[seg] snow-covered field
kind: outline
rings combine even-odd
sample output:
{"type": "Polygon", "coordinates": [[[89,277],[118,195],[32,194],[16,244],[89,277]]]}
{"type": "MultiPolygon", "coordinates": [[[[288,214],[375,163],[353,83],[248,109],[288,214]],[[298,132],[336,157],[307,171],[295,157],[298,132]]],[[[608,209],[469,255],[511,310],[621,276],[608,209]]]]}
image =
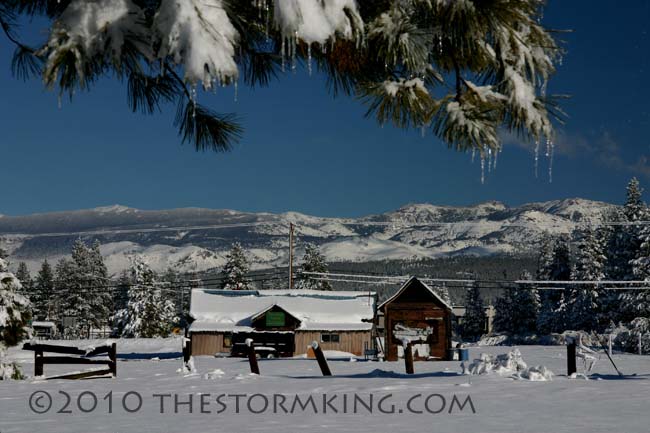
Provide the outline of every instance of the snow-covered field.
{"type": "MultiPolygon", "coordinates": [[[[242,359],[195,357],[196,374],[178,374],[181,359],[119,361],[117,378],[79,381],[35,380],[0,382],[0,431],[4,433],[21,432],[194,432],[395,432],[606,432],[649,432],[650,357],[618,354],[613,357],[626,378],[618,378],[604,354],[597,363],[589,380],[566,378],[566,349],[561,346],[524,346],[519,348],[528,365],[545,365],[556,374],[551,382],[522,381],[496,375],[462,376],[459,362],[416,362],[414,376],[405,376],[403,363],[329,361],[334,377],[322,378],[316,361],[308,359],[260,360],[261,376],[250,375],[247,361],[242,359]],[[46,414],[36,414],[30,408],[30,394],[44,390],[52,396],[52,407],[46,414]],[[429,407],[433,412],[445,407],[440,413],[408,413],[407,402],[412,398],[412,409],[421,410],[428,395],[433,395],[429,407]],[[368,404],[370,393],[374,396],[372,415],[364,406],[357,405],[358,413],[352,413],[355,393],[368,404]],[[296,395],[305,403],[311,395],[315,406],[308,403],[304,411],[298,404],[290,414],[296,395]],[[452,402],[455,395],[462,404],[470,395],[475,414],[468,403],[462,410],[452,402]],[[142,408],[131,414],[123,409],[123,398],[127,408],[136,409],[139,400],[135,392],[142,397],[142,408]],[[175,394],[180,404],[193,398],[192,414],[187,404],[178,406],[178,414],[174,409],[175,394]],[[394,403],[395,413],[380,413],[377,402],[385,397],[383,408],[386,412],[394,403]],[[60,391],[70,395],[69,413],[55,413],[64,407],[67,398],[60,391]],[[323,394],[329,399],[335,397],[327,411],[323,413],[323,394]],[[344,395],[348,396],[348,413],[342,413],[344,395]],[[83,391],[89,391],[97,397],[97,407],[85,414],[94,404],[92,395],[83,391]],[[261,410],[268,400],[269,406],[265,413],[253,413],[261,410]],[[240,406],[238,414],[234,403],[239,397],[240,406]],[[227,408],[216,402],[222,393],[221,401],[227,408]],[[201,394],[205,405],[201,414],[201,394]],[[111,400],[113,413],[108,413],[111,400]]],[[[130,343],[118,341],[118,353],[169,353],[180,340],[167,339],[145,342],[134,340],[130,343]]],[[[32,353],[13,349],[9,355],[20,362],[28,375],[33,374],[32,353]]],[[[470,349],[470,359],[477,358],[482,353],[507,353],[508,347],[479,347],[470,349]]],[[[45,366],[46,375],[74,370],[75,366],[45,366]]],[[[37,408],[46,406],[47,397],[32,402],[37,408]]]]}

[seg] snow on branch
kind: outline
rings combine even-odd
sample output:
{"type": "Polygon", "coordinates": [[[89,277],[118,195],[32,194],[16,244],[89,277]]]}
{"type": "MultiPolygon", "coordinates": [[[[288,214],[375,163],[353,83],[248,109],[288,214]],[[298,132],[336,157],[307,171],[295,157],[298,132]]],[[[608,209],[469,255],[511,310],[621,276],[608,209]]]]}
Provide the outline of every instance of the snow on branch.
{"type": "Polygon", "coordinates": [[[163,0],[153,22],[156,39],[154,45],[161,45],[155,56],[159,58],[171,57],[175,64],[184,66],[185,80],[193,85],[200,83],[207,89],[212,88],[214,81],[227,82],[238,79],[238,68],[234,58],[238,34],[224,9],[222,0],[163,0]]]}
{"type": "Polygon", "coordinates": [[[286,37],[297,37],[308,44],[316,43],[323,44],[336,36],[348,39],[352,39],[355,35],[360,35],[364,28],[364,24],[357,7],[355,0],[274,0],[274,17],[276,25],[286,37]]]}

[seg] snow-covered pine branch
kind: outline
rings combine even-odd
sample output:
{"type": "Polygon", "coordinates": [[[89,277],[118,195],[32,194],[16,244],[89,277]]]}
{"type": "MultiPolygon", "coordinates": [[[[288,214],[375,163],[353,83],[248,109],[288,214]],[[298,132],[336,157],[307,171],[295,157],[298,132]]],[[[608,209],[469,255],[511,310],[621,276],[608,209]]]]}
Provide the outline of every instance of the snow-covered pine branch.
{"type": "Polygon", "coordinates": [[[547,83],[563,53],[553,33],[540,24],[545,0],[391,0],[376,2],[350,0],[159,0],[11,0],[0,9],[0,19],[19,48],[15,61],[17,76],[37,71],[42,60],[42,75],[46,84],[72,96],[76,88],[88,89],[98,77],[114,75],[128,82],[130,107],[152,113],[162,103],[183,101],[176,120],[184,141],[192,141],[197,149],[227,150],[238,139],[241,131],[235,118],[217,114],[197,104],[197,90],[243,82],[251,86],[268,83],[273,77],[304,62],[311,73],[313,63],[325,75],[332,89],[361,97],[380,123],[391,122],[402,128],[429,128],[456,150],[478,150],[482,157],[502,146],[498,132],[503,128],[535,142],[547,138],[550,154],[553,136],[552,117],[562,116],[556,99],[546,94],[547,83]],[[33,49],[22,45],[16,35],[15,17],[42,14],[52,20],[47,44],[33,49]]]}

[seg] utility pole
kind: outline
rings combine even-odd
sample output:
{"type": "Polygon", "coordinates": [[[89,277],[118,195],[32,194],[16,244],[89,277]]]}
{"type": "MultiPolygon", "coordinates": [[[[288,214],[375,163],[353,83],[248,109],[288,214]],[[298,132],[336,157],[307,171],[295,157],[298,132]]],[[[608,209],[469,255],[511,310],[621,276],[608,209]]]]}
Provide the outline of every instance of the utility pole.
{"type": "Polygon", "coordinates": [[[289,290],[293,289],[293,241],[294,227],[293,223],[290,223],[289,244],[289,290]]]}

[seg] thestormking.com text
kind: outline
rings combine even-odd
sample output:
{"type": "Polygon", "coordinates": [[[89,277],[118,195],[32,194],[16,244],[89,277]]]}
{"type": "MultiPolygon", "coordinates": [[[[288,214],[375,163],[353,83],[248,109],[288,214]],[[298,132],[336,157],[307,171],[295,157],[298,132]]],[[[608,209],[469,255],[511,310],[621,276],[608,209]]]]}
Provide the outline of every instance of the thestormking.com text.
{"type": "Polygon", "coordinates": [[[102,394],[86,391],[73,394],[63,391],[54,392],[36,391],[30,397],[29,405],[32,411],[38,414],[53,413],[69,415],[95,413],[134,413],[143,412],[165,414],[217,415],[222,414],[276,414],[280,415],[305,414],[357,414],[361,415],[372,414],[440,415],[467,414],[477,414],[477,409],[470,395],[445,395],[438,393],[419,393],[406,396],[402,395],[370,393],[332,393],[310,394],[254,393],[162,393],[144,394],[134,391],[114,395],[112,391],[102,394]]]}

